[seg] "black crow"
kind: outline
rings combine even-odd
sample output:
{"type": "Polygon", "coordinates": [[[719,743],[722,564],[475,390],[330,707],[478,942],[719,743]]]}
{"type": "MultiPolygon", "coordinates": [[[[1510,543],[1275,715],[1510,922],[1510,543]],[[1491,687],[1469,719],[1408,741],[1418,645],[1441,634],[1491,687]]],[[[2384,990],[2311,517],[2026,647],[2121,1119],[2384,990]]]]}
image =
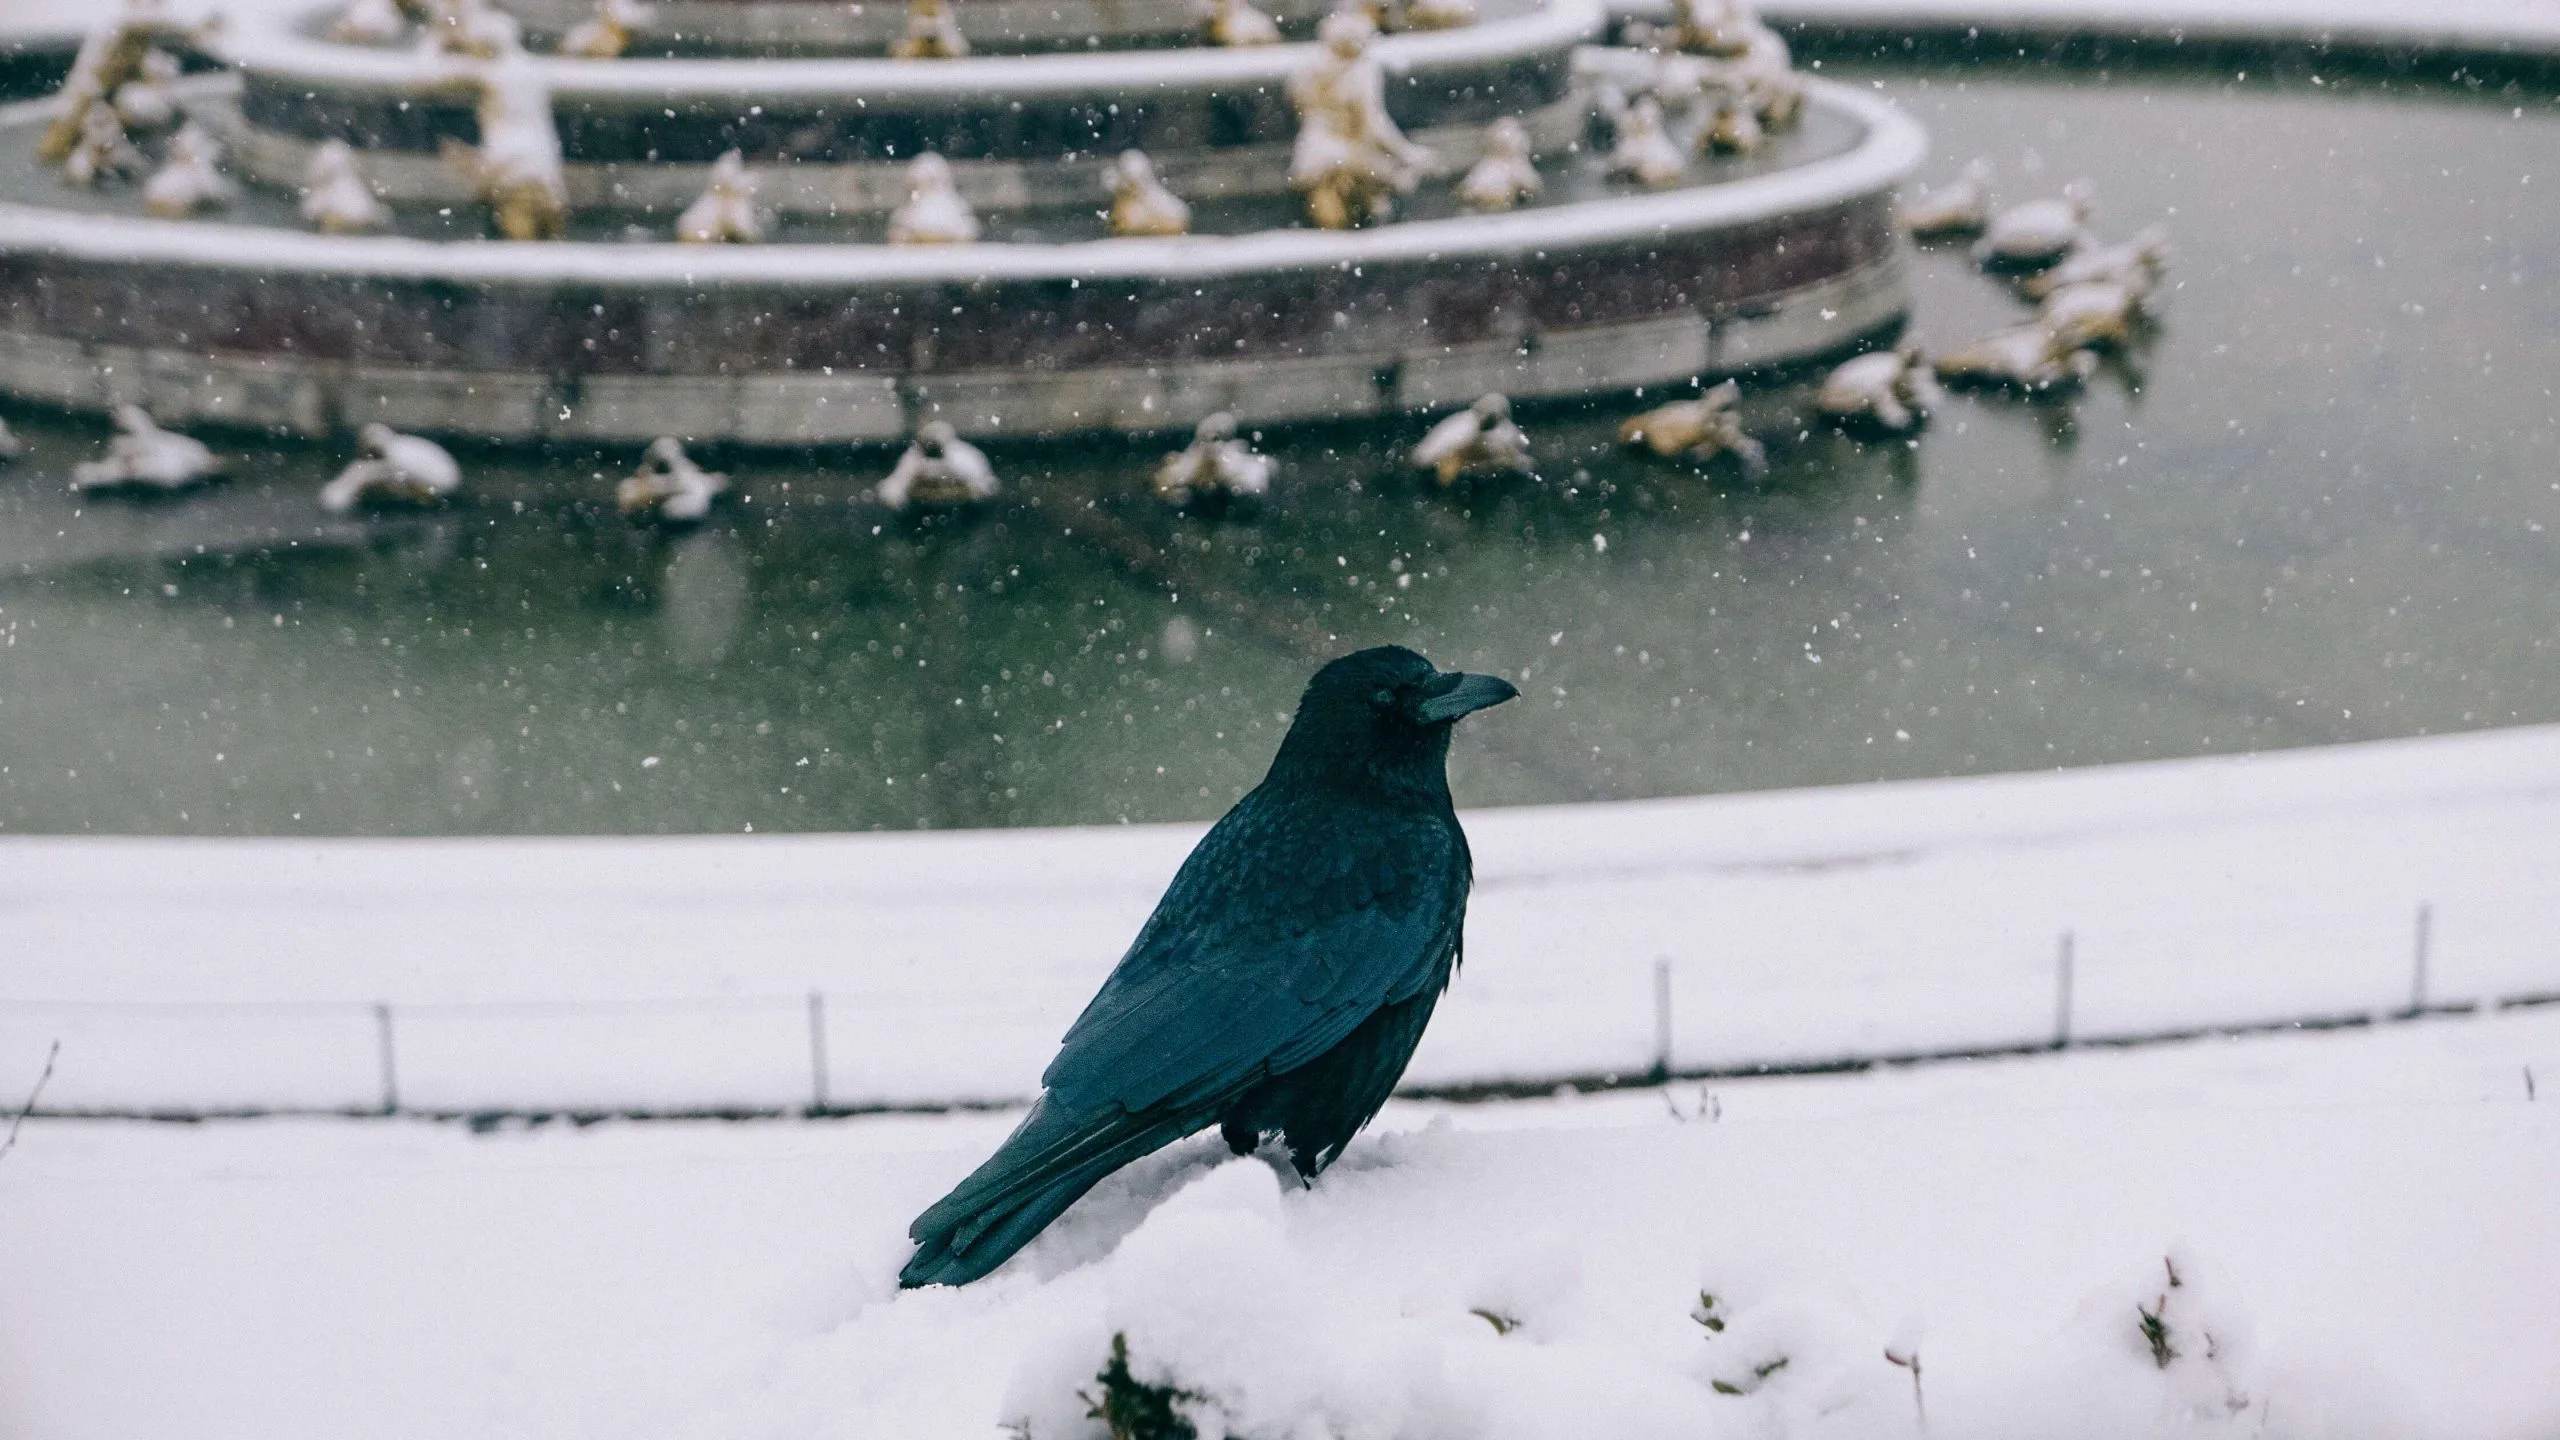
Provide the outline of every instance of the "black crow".
{"type": "Polygon", "coordinates": [[[1437,670],[1420,654],[1390,645],[1339,657],[1315,673],[1266,777],[1196,845],[1130,949],[1065,1037],[1032,1109],[1001,1149],[910,1227],[918,1249],[901,1274],[902,1287],[969,1283],[1003,1263],[1104,1176],[1137,1158],[1216,1123],[1239,1155],[1278,1136],[1302,1179],[1313,1179],[1380,1107],[1405,1069],[1440,994],[1456,970],[1472,860],[1448,791],[1444,764],[1455,720],[1518,695],[1501,678],[1437,670]]]}

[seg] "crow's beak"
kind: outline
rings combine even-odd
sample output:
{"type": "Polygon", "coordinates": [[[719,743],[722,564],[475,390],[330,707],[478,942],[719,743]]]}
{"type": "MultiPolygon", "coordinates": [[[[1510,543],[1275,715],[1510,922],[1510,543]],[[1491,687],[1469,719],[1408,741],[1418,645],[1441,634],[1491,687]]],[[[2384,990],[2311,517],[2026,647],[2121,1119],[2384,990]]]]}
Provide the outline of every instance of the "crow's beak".
{"type": "Polygon", "coordinates": [[[1453,672],[1442,675],[1433,688],[1444,682],[1453,682],[1447,689],[1420,704],[1417,711],[1428,724],[1452,721],[1471,713],[1514,699],[1519,693],[1513,685],[1497,677],[1473,673],[1453,672]]]}

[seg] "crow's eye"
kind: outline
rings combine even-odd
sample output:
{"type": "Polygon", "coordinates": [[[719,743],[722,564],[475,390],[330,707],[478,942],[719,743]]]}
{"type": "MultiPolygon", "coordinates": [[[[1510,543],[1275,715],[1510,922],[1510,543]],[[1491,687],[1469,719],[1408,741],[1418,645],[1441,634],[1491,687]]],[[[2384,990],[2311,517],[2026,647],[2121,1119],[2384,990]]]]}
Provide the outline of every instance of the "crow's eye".
{"type": "Polygon", "coordinates": [[[1382,688],[1373,694],[1373,705],[1381,710],[1392,708],[1396,698],[1395,693],[1391,690],[1382,688]]]}

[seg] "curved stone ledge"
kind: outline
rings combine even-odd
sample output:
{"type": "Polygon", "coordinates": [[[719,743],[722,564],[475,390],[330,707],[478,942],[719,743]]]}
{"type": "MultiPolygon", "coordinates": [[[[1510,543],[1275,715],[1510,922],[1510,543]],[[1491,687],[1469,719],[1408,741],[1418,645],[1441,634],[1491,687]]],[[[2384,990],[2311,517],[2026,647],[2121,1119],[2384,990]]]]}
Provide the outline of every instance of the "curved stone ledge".
{"type": "MultiPolygon", "coordinates": [[[[1910,62],[1915,60],[2026,61],[2064,65],[2158,65],[2172,67],[2355,65],[2478,82],[2560,74],[2560,6],[2516,0],[2121,0],[1780,0],[1762,12],[1802,53],[1910,62]]],[[[1671,0],[1607,0],[1613,18],[1666,18],[1671,0]]]]}
{"type": "MultiPolygon", "coordinates": [[[[850,163],[768,160],[748,167],[758,183],[757,204],[773,211],[802,214],[884,213],[904,201],[909,190],[905,162],[889,160],[850,163]]],[[[951,164],[960,193],[983,210],[1092,205],[1104,191],[1104,173],[1116,151],[1101,150],[1062,160],[956,159],[951,164]]],[[[1290,145],[1277,142],[1206,150],[1151,151],[1163,183],[1193,200],[1281,194],[1289,188],[1290,145]]],[[[572,161],[562,167],[572,207],[677,210],[701,193],[711,170],[708,162],[612,163],[572,161]]],[[[466,179],[437,155],[378,150],[364,157],[366,180],[389,202],[414,204],[465,204],[473,199],[466,179]]],[[[257,182],[288,191],[298,187],[320,142],[235,119],[229,137],[235,168],[257,182]]],[[[1582,138],[1589,107],[1577,94],[1520,115],[1539,153],[1554,153],[1582,138]]],[[[1455,170],[1482,155],[1484,125],[1463,124],[1407,131],[1455,170]]]]}
{"type": "MultiPolygon", "coordinates": [[[[905,32],[905,5],[896,0],[653,0],[642,38],[731,51],[780,54],[798,50],[880,51],[905,32]]],[[[1109,46],[1189,41],[1205,30],[1204,8],[1194,0],[955,0],[961,32],[984,51],[1082,49],[1096,36],[1109,46]]],[[[508,0],[508,8],[536,36],[560,35],[593,12],[589,0],[508,0]]],[[[1292,30],[1310,27],[1332,8],[1326,0],[1273,0],[1256,6],[1292,30]]]]}
{"type": "Polygon", "coordinates": [[[325,436],[377,419],[397,428],[505,440],[641,441],[662,434],[784,446],[902,442],[922,418],[943,417],[973,437],[1183,430],[1221,409],[1252,425],[1337,419],[1459,406],[1492,389],[1529,399],[1601,393],[1831,355],[1896,322],[1907,306],[1899,260],[1889,257],[1843,277],[1760,299],[1714,320],[1704,310],[1449,345],[1301,357],[1048,370],[994,368],[919,375],[846,371],[687,375],[547,373],[342,364],[294,356],[165,350],[17,335],[0,359],[0,390],[85,411],[139,402],[168,422],[217,422],[325,436]]]}
{"type": "MultiPolygon", "coordinates": [[[[570,162],[708,163],[732,147],[756,162],[892,163],[932,149],[949,158],[1030,161],[1141,148],[1153,155],[1288,143],[1297,128],[1284,83],[1313,53],[1309,44],[1247,48],[1048,54],[923,62],[859,59],[537,60],[550,83],[564,155],[570,162]]],[[[417,52],[326,44],[273,21],[239,24],[214,49],[242,77],[241,114],[252,128],[307,140],[343,139],[363,151],[433,154],[444,139],[477,140],[468,70],[417,52]]],[[[1522,13],[1461,30],[1393,36],[1378,43],[1393,114],[1409,131],[1475,123],[1555,104],[1571,92],[1574,47],[1600,33],[1604,15],[1596,0],[1546,0],[1522,13]]]]}

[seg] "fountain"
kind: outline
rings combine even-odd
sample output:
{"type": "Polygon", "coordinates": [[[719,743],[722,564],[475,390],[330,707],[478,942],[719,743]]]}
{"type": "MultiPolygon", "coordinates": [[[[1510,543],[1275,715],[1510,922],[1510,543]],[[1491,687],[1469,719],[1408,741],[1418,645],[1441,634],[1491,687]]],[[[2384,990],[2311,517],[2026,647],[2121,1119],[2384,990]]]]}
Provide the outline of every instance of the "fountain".
{"type": "Polygon", "coordinates": [[[1561,801],[2084,763],[2550,719],[2549,491],[2536,237],[2559,232],[2540,175],[2560,116],[2548,96],[2268,63],[2058,77],[1974,58],[1852,60],[1799,22],[1787,35],[1823,82],[1749,155],[1698,155],[1716,58],[1568,45],[1563,131],[1528,105],[1446,126],[1412,107],[1414,66],[1548,13],[1484,1],[1476,25],[1378,38],[1387,118],[1440,162],[1382,225],[1320,231],[1287,184],[1296,74],[1319,17],[1273,5],[1277,42],[1233,47],[1108,37],[1092,54],[1019,40],[955,0],[970,58],[890,61],[903,3],[828,48],[700,45],[657,3],[617,61],[556,59],[551,38],[594,10],[519,11],[559,136],[568,240],[499,241],[439,152],[480,139],[469,89],[364,119],[352,84],[277,86],[254,124],[240,54],[284,47],[343,68],[466,75],[484,60],[414,54],[420,13],[383,49],[329,42],[330,13],[269,25],[244,9],[167,95],[232,156],[225,209],[152,219],[140,193],[174,136],[119,128],[144,163],[78,190],[35,155],[45,109],[0,111],[0,379],[0,412],[26,452],[0,472],[0,628],[10,656],[0,827],[257,833],[864,828],[1206,818],[1236,792],[1313,661],[1371,638],[1533,674],[1510,734],[1461,753],[1471,795],[1561,801]],[[918,148],[810,133],[802,160],[757,127],[862,66],[874,107],[1003,77],[1031,115],[1038,76],[1241,66],[1289,53],[1240,87],[1267,131],[1189,132],[1119,90],[1123,134],[1056,135],[1005,160],[1011,99],[970,99],[978,141],[937,150],[983,235],[974,244],[886,245],[918,148]],[[372,422],[446,443],[465,473],[449,502],[328,514],[316,501],[372,422]],[[2093,178],[2086,240],[2055,266],[1985,275],[1961,234],[2093,178]],[[1911,132],[1881,97],[1929,125],[1946,239],[1884,237],[1883,143],[1911,132]],[[1652,98],[1683,171],[1662,191],[1600,174],[1619,115],[1652,98]],[[636,160],[601,149],[604,86],[667,90],[636,160]],[[1191,233],[1114,238],[1108,180],[1173,198],[1191,233]],[[675,147],[697,84],[721,66],[777,81],[675,147]],[[1909,295],[1909,333],[1830,378],[1754,358],[1816,355],[1885,327],[1909,295]],[[892,511],[895,447],[848,455],[835,438],[902,447],[936,419],[985,451],[982,472],[935,432],[892,511]],[[680,244],[678,217],[711,190],[765,239],[680,244]],[[1468,425],[1507,443],[1412,450],[1435,423],[1493,393],[1521,403],[1468,425]],[[2320,162],[2332,147],[2408,195],[2387,226],[2320,162]],[[1695,405],[1723,372],[1744,371],[1737,404],[1695,405]],[[320,441],[201,422],[241,414],[320,441]],[[103,406],[145,401],[119,444],[103,406]]]}
{"type": "MultiPolygon", "coordinates": [[[[1918,129],[1869,95],[1812,80],[1775,82],[1761,59],[1602,53],[1598,0],[1388,6],[1323,21],[1306,4],[1261,6],[1280,38],[1258,44],[1233,8],[967,0],[907,7],[773,0],[614,4],[413,0],[284,14],[253,5],[192,42],[224,75],[176,81],[186,118],[226,154],[238,195],[168,182],[158,217],[122,182],[162,146],[106,133],[103,105],[0,122],[0,150],[27,151],[65,126],[104,183],[79,204],[24,160],[0,169],[0,394],[91,413],[134,402],[168,425],[216,422],[343,438],[360,426],[500,441],[904,442],[928,418],[971,437],[1184,431],[1221,411],[1249,426],[1451,409],[1498,390],[1519,400],[1635,390],[1844,351],[1899,321],[1907,302],[1891,192],[1920,154],[1918,129]],[[1702,65],[1737,96],[1757,64],[1769,137],[1747,155],[1673,145],[1638,182],[1610,177],[1594,128],[1594,95],[1613,86],[1697,129],[1702,65]]],[[[96,48],[138,75],[145,46],[126,38],[96,48]]],[[[156,35],[147,7],[112,32],[156,35]]]]}

